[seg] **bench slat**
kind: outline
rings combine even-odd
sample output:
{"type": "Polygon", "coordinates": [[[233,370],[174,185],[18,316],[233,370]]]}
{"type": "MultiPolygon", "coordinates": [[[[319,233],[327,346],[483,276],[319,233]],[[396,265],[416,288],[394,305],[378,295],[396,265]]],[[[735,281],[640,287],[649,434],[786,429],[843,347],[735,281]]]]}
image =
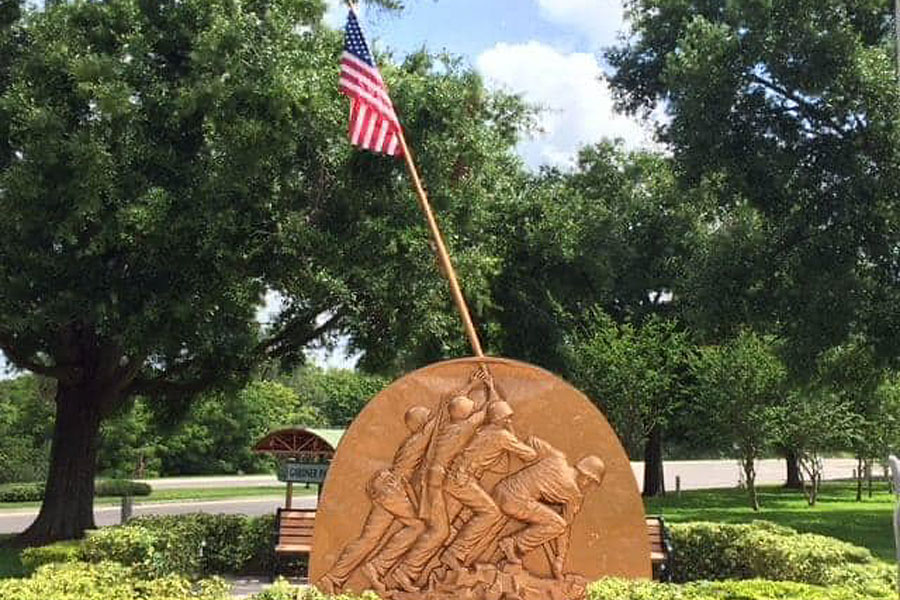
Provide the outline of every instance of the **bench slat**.
{"type": "Polygon", "coordinates": [[[279,545],[275,547],[275,552],[281,554],[302,554],[309,553],[312,549],[311,545],[279,545]]]}

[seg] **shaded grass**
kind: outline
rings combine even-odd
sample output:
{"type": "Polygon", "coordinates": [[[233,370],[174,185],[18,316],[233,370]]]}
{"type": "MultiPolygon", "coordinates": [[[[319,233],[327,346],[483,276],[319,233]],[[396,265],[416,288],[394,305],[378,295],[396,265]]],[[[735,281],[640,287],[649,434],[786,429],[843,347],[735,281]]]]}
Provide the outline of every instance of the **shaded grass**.
{"type": "Polygon", "coordinates": [[[855,500],[855,483],[824,483],[816,507],[809,507],[802,492],[775,487],[764,487],[759,490],[761,510],[755,513],[748,506],[746,491],[737,489],[688,491],[682,493],[680,499],[671,493],[664,498],[645,499],[645,507],[648,514],[662,514],[668,522],[709,521],[728,523],[739,523],[765,519],[803,532],[816,533],[833,537],[870,549],[879,558],[890,561],[895,560],[892,521],[894,499],[885,482],[876,483],[873,497],[869,499],[865,492],[861,503],[855,500]]]}
{"type": "Polygon", "coordinates": [[[0,578],[19,577],[25,573],[21,563],[20,558],[21,549],[8,547],[7,543],[14,537],[10,535],[0,535],[0,578]]]}

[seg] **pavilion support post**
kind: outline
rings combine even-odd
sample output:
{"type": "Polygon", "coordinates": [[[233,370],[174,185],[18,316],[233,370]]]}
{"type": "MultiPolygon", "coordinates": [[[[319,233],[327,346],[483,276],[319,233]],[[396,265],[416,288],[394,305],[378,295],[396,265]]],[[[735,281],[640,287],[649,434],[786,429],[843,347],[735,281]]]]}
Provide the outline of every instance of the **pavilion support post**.
{"type": "Polygon", "coordinates": [[[293,490],[293,482],[288,482],[287,485],[286,497],[285,504],[285,508],[289,510],[292,508],[293,490]]]}

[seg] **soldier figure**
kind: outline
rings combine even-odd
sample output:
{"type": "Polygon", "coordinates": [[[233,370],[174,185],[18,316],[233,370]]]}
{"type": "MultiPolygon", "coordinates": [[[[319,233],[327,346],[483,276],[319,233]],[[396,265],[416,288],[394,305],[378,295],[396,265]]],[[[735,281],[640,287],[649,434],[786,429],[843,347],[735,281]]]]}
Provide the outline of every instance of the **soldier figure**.
{"type": "MultiPolygon", "coordinates": [[[[485,419],[487,409],[483,408],[475,413],[475,402],[466,395],[458,395],[451,399],[447,407],[449,421],[437,428],[432,441],[428,459],[425,465],[425,478],[423,496],[419,514],[427,524],[425,531],[415,542],[400,562],[387,576],[408,592],[420,591],[414,584],[435,554],[446,541],[450,533],[450,523],[444,495],[444,485],[450,463],[469,443],[485,419]]],[[[463,394],[469,393],[479,383],[484,383],[487,374],[479,370],[470,386],[463,394]]]]}
{"type": "Polygon", "coordinates": [[[528,464],[538,457],[536,450],[519,440],[513,431],[511,422],[513,411],[509,404],[499,399],[491,380],[489,384],[492,401],[488,409],[488,424],[478,431],[471,443],[453,462],[445,486],[445,492],[473,514],[461,529],[451,545],[442,556],[442,561],[453,570],[470,565],[484,549],[493,525],[503,516],[494,501],[481,485],[480,480],[487,471],[507,473],[510,454],[528,464]]]}
{"type": "Polygon", "coordinates": [[[373,561],[362,566],[363,570],[377,589],[385,590],[379,579],[384,570],[378,568],[379,564],[389,566],[407,550],[426,527],[424,522],[418,518],[415,499],[410,481],[414,473],[421,463],[435,425],[430,409],[420,406],[414,406],[405,413],[404,420],[410,434],[396,452],[391,469],[383,469],[375,473],[369,481],[366,490],[372,502],[372,506],[358,539],[346,546],[333,566],[316,585],[322,590],[331,593],[341,589],[347,578],[370,554],[378,545],[396,518],[403,525],[373,561]]]}
{"type": "Polygon", "coordinates": [[[564,564],[568,551],[569,538],[566,533],[580,509],[585,495],[591,488],[602,483],[606,467],[601,459],[595,456],[583,457],[574,467],[570,466],[564,454],[542,440],[533,437],[530,442],[540,456],[536,462],[498,482],[493,491],[493,497],[502,514],[527,524],[524,529],[500,540],[499,546],[509,563],[520,563],[522,558],[533,550],[557,539],[557,550],[550,564],[556,578],[562,577],[564,564]],[[562,516],[546,504],[557,504],[563,507],[562,516]]]}

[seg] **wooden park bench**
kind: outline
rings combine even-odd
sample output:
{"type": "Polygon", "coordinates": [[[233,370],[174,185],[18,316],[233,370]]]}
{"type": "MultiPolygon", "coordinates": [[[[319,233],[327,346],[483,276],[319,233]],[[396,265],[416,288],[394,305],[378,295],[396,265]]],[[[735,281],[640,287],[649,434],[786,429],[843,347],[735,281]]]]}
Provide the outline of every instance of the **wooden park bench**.
{"type": "Polygon", "coordinates": [[[650,554],[653,573],[653,579],[660,581],[667,582],[671,581],[672,573],[672,562],[673,550],[667,527],[661,516],[647,516],[646,520],[650,549],[650,554]]]}
{"type": "Polygon", "coordinates": [[[316,509],[293,509],[279,508],[276,517],[276,532],[275,557],[272,576],[273,580],[279,574],[282,557],[293,557],[308,556],[312,549],[313,532],[316,509]]]}
{"type": "MultiPolygon", "coordinates": [[[[312,549],[313,532],[316,509],[291,509],[279,508],[276,520],[276,533],[275,557],[272,579],[280,573],[281,557],[309,555],[312,549]]],[[[646,521],[653,575],[654,579],[666,582],[671,580],[671,561],[673,553],[672,546],[664,520],[661,516],[647,516],[646,521]]]]}

